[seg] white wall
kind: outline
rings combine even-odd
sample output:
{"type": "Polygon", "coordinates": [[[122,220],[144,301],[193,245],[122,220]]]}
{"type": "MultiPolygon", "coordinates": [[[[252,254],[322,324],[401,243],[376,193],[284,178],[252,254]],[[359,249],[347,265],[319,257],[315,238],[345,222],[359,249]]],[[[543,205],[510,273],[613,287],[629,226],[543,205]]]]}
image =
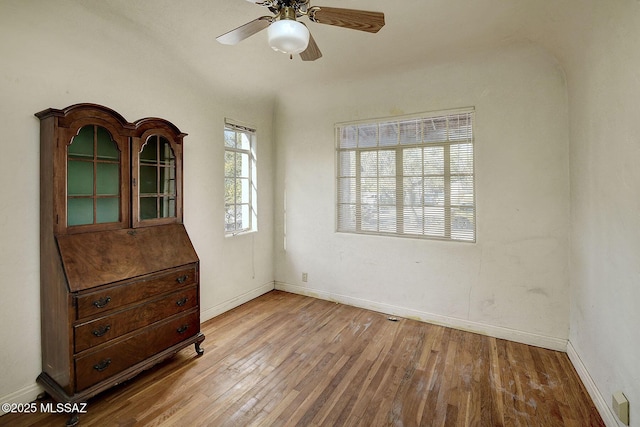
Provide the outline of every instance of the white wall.
{"type": "Polygon", "coordinates": [[[34,381],[40,371],[39,228],[39,121],[33,114],[49,107],[63,108],[81,101],[102,104],[117,111],[130,121],[152,116],[166,118],[186,133],[184,153],[185,173],[185,223],[201,261],[201,301],[204,320],[273,287],[273,230],[272,125],[273,103],[272,99],[257,99],[246,94],[231,94],[205,85],[171,56],[149,40],[127,31],[116,22],[104,22],[76,3],[61,1],[3,1],[0,10],[0,119],[2,123],[0,166],[0,243],[0,348],[0,401],[29,401],[39,393],[34,381]],[[256,125],[258,129],[259,195],[260,220],[258,233],[234,239],[224,238],[223,134],[224,116],[256,125]]]}
{"type": "Polygon", "coordinates": [[[610,405],[612,392],[622,390],[631,403],[631,426],[640,426],[640,141],[640,2],[617,0],[609,2],[590,1],[587,14],[590,30],[587,35],[574,34],[570,41],[573,55],[567,57],[566,65],[569,83],[571,136],[571,296],[570,341],[576,356],[574,361],[588,372],[606,406],[610,405]]]}
{"type": "Polygon", "coordinates": [[[276,281],[277,288],[334,299],[378,310],[402,314],[554,348],[565,348],[569,332],[568,249],[569,228],[568,117],[564,74],[552,56],[529,44],[505,49],[500,53],[471,55],[441,65],[426,65],[422,68],[324,86],[306,85],[282,95],[277,108],[276,281]],[[475,244],[366,236],[335,233],[334,123],[339,122],[470,106],[476,107],[476,149],[477,240],[475,244]],[[308,283],[301,282],[302,272],[308,272],[308,283]]]}

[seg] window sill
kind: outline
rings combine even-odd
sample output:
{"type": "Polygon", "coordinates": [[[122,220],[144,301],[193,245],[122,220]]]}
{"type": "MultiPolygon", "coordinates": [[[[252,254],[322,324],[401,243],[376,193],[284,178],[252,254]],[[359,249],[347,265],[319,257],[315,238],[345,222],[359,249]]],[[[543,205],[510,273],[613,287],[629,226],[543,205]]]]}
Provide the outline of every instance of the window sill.
{"type": "Polygon", "coordinates": [[[257,230],[245,230],[241,231],[232,233],[225,233],[225,238],[230,238],[242,236],[257,233],[257,230]]]}

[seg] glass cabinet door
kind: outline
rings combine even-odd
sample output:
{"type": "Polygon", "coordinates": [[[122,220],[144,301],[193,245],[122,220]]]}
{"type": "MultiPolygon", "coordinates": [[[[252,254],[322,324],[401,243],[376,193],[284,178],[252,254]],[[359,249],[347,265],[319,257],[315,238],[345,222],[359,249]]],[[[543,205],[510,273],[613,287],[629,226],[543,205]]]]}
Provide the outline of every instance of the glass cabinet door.
{"type": "Polygon", "coordinates": [[[138,176],[137,191],[137,200],[133,202],[137,207],[137,212],[133,214],[139,222],[149,221],[160,222],[175,222],[178,215],[178,167],[176,154],[169,139],[161,135],[154,134],[146,138],[137,153],[137,172],[138,176]]]}
{"type": "Polygon", "coordinates": [[[77,226],[118,223],[122,221],[121,212],[121,180],[122,156],[118,146],[107,129],[97,125],[88,125],[81,128],[71,141],[67,149],[67,227],[77,226]]]}

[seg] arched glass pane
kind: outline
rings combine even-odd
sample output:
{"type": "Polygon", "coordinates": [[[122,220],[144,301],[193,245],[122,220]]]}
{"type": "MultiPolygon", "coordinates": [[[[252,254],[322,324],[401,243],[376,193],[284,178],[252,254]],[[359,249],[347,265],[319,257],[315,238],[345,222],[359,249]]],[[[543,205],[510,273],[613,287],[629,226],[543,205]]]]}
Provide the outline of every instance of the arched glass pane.
{"type": "Polygon", "coordinates": [[[169,141],[163,137],[159,137],[159,163],[170,164],[175,161],[175,155],[169,141]]]}
{"type": "Polygon", "coordinates": [[[176,157],[170,142],[167,138],[157,135],[152,135],[146,141],[139,154],[140,164],[138,172],[139,176],[139,220],[176,217],[176,157]]]}
{"type": "Polygon", "coordinates": [[[157,152],[158,148],[157,141],[157,136],[152,136],[147,139],[144,145],[140,154],[140,163],[157,163],[157,152]]]}
{"type": "Polygon", "coordinates": [[[97,126],[97,132],[96,130],[98,159],[113,160],[119,160],[119,151],[116,144],[112,139],[111,135],[105,128],[97,126]]]}
{"type": "Polygon", "coordinates": [[[78,133],[73,139],[68,149],[68,153],[69,157],[93,158],[94,150],[94,125],[89,125],[81,128],[78,133]]]}

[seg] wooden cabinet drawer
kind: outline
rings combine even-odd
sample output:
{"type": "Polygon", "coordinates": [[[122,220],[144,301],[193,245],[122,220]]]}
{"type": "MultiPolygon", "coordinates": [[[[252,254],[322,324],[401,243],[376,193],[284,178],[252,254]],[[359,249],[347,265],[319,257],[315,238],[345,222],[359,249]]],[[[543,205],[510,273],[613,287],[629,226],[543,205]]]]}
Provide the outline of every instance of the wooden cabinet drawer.
{"type": "Polygon", "coordinates": [[[75,359],[76,390],[82,390],[114,375],[140,362],[156,353],[175,345],[199,332],[199,314],[198,309],[193,309],[189,313],[162,323],[152,325],[144,329],[139,333],[87,355],[75,359]]]}
{"type": "Polygon", "coordinates": [[[182,311],[186,311],[198,305],[198,292],[196,286],[191,286],[156,300],[87,322],[74,326],[74,334],[75,352],[77,353],[130,332],[174,315],[182,311]]]}
{"type": "Polygon", "coordinates": [[[149,276],[137,281],[126,282],[120,285],[95,292],[81,295],[77,299],[77,319],[81,319],[92,316],[102,314],[114,309],[164,293],[197,283],[197,265],[192,265],[187,267],[149,276]]]}

